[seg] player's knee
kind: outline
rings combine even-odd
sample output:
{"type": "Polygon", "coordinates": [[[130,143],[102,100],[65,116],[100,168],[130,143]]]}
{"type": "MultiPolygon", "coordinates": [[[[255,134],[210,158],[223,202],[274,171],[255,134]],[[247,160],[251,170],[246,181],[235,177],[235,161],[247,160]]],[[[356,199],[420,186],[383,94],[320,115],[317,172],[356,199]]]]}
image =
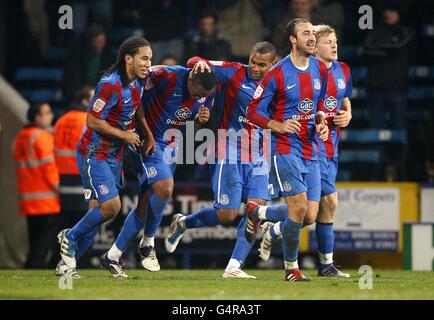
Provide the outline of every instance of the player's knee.
{"type": "Polygon", "coordinates": [[[307,213],[307,204],[301,203],[296,205],[289,211],[289,212],[293,214],[299,219],[303,220],[305,217],[307,213]]]}
{"type": "Polygon", "coordinates": [[[332,198],[325,201],[324,206],[326,208],[324,208],[326,212],[332,215],[336,212],[338,205],[337,199],[332,198]]]}
{"type": "Polygon", "coordinates": [[[220,222],[224,224],[233,222],[236,218],[238,214],[238,210],[236,209],[219,209],[217,212],[218,218],[220,222]]]}
{"type": "Polygon", "coordinates": [[[107,219],[108,219],[112,218],[118,214],[121,209],[121,203],[119,197],[110,200],[105,202],[100,205],[100,209],[103,216],[107,219]]]}
{"type": "Polygon", "coordinates": [[[158,188],[155,192],[159,199],[164,200],[168,201],[171,199],[173,192],[173,185],[166,184],[168,185],[163,185],[158,188]]]}
{"type": "Polygon", "coordinates": [[[316,217],[309,216],[305,216],[303,223],[303,226],[308,226],[314,223],[316,219],[315,219],[316,217]]]}

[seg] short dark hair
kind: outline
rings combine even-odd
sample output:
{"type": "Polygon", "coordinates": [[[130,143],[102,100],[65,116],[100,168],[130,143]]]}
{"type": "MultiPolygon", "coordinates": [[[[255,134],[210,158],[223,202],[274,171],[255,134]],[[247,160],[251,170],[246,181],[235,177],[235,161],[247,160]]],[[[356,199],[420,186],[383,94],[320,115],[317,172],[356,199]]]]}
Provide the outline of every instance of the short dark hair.
{"type": "Polygon", "coordinates": [[[74,95],[74,103],[76,104],[80,104],[83,99],[87,99],[90,100],[92,96],[90,95],[90,91],[94,90],[94,87],[89,85],[85,85],[76,91],[74,95]]]}
{"type": "Polygon", "coordinates": [[[288,23],[286,27],[287,34],[287,38],[289,38],[291,36],[296,37],[296,34],[295,29],[297,24],[304,23],[310,23],[312,22],[307,19],[303,18],[295,18],[288,22],[288,23]]]}
{"type": "Polygon", "coordinates": [[[38,102],[31,104],[31,105],[27,111],[27,119],[30,123],[34,123],[37,115],[39,114],[43,105],[48,104],[48,102],[44,101],[42,102],[38,102]]]}
{"type": "Polygon", "coordinates": [[[193,73],[192,71],[192,83],[200,85],[204,90],[209,91],[211,90],[215,87],[216,83],[216,78],[213,72],[203,72],[193,73]]]}
{"type": "Polygon", "coordinates": [[[219,23],[218,22],[218,17],[214,10],[204,10],[201,14],[199,18],[199,21],[203,19],[204,18],[208,17],[212,17],[214,20],[215,24],[219,23]]]}
{"type": "Polygon", "coordinates": [[[93,39],[102,34],[106,34],[104,29],[101,25],[94,23],[93,23],[86,29],[85,34],[85,36],[87,43],[90,43],[93,39]]]}
{"type": "Polygon", "coordinates": [[[162,64],[163,61],[167,59],[172,59],[176,61],[178,61],[177,55],[176,57],[174,54],[165,54],[167,55],[163,55],[160,59],[158,63],[158,64],[162,64]]]}
{"type": "Polygon", "coordinates": [[[257,53],[262,54],[270,54],[274,61],[276,54],[276,49],[274,45],[268,42],[264,41],[263,42],[259,42],[255,44],[252,48],[252,52],[254,49],[257,53]]]}

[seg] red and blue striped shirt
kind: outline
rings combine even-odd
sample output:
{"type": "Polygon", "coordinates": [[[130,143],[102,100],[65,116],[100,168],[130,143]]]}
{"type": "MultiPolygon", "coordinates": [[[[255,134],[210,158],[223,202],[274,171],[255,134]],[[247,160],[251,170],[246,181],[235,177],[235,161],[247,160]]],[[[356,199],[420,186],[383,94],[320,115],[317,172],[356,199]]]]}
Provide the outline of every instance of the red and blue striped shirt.
{"type": "Polygon", "coordinates": [[[255,92],[253,99],[248,108],[248,119],[253,123],[263,128],[267,128],[268,122],[274,120],[282,123],[288,119],[298,119],[301,125],[300,133],[284,134],[273,133],[271,137],[271,154],[293,154],[308,160],[318,160],[318,148],[316,139],[315,120],[315,112],[324,110],[324,100],[327,83],[327,69],[326,65],[314,57],[309,57],[309,64],[306,70],[301,70],[295,66],[288,55],[280,61],[266,74],[255,92]]]}
{"type": "Polygon", "coordinates": [[[329,128],[329,135],[327,141],[324,142],[318,139],[319,151],[321,157],[333,158],[338,157],[338,146],[340,134],[340,128],[334,125],[333,119],[337,111],[341,110],[342,102],[345,98],[351,98],[352,94],[352,80],[349,66],[342,62],[334,61],[328,71],[327,89],[324,101],[324,110],[326,114],[327,123],[329,128]]]}
{"type": "MultiPolygon", "coordinates": [[[[113,127],[123,130],[128,130],[135,129],[136,125],[135,116],[136,111],[140,104],[141,98],[143,94],[143,83],[141,79],[137,79],[123,88],[119,73],[116,71],[103,77],[96,86],[95,92],[91,100],[87,111],[94,116],[100,119],[107,121],[113,127]]],[[[122,160],[123,141],[117,139],[104,136],[94,130],[87,128],[80,141],[77,148],[80,154],[85,157],[90,157],[94,156],[99,160],[114,160],[119,164],[122,160]]]]}

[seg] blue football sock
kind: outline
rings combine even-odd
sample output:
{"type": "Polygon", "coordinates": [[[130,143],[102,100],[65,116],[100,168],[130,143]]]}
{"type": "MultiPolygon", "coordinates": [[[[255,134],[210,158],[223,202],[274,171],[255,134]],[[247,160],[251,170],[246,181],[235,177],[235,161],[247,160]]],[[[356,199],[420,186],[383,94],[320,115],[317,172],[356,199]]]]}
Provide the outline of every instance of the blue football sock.
{"type": "Polygon", "coordinates": [[[115,242],[116,247],[121,251],[124,252],[128,249],[128,245],[130,241],[138,235],[140,231],[144,226],[144,222],[137,214],[137,208],[133,208],[129,213],[125,220],[124,224],[115,242]]]}
{"type": "Polygon", "coordinates": [[[300,232],[303,224],[294,222],[287,218],[283,224],[282,235],[283,241],[282,239],[282,244],[284,260],[290,262],[297,260],[298,256],[300,237],[300,232]]]}
{"type": "Polygon", "coordinates": [[[219,224],[220,223],[217,214],[217,210],[212,206],[210,207],[203,208],[187,216],[185,220],[185,225],[188,229],[195,228],[199,228],[209,226],[215,226],[219,224]]]}
{"type": "Polygon", "coordinates": [[[77,245],[77,249],[75,254],[76,258],[76,260],[79,260],[87,251],[92,244],[95,237],[99,229],[99,226],[96,226],[91,232],[87,234],[78,241],[77,245]]]}
{"type": "Polygon", "coordinates": [[[265,215],[266,216],[266,220],[275,221],[273,222],[281,221],[285,221],[288,215],[288,208],[286,204],[282,204],[280,205],[276,205],[268,206],[265,215]]]}
{"type": "MultiPolygon", "coordinates": [[[[333,253],[334,247],[333,223],[324,223],[316,222],[316,234],[318,245],[318,249],[319,253],[324,255],[333,253]]],[[[327,265],[322,265],[324,266],[328,266],[331,264],[325,264],[327,265]]]]}
{"type": "Polygon", "coordinates": [[[150,197],[145,222],[145,226],[144,233],[146,237],[153,237],[156,235],[157,231],[162,219],[165,207],[168,201],[160,199],[155,193],[150,197]]]}
{"type": "Polygon", "coordinates": [[[245,235],[245,226],[247,222],[247,215],[245,215],[240,221],[237,227],[237,238],[235,246],[232,254],[231,259],[235,259],[239,261],[241,263],[243,263],[246,259],[253,246],[254,242],[251,243],[246,240],[245,235]]]}
{"type": "Polygon", "coordinates": [[[72,228],[67,232],[66,236],[67,240],[78,241],[87,234],[91,232],[94,228],[98,226],[105,221],[105,218],[102,216],[99,205],[98,207],[91,208],[81,220],[72,228]]]}

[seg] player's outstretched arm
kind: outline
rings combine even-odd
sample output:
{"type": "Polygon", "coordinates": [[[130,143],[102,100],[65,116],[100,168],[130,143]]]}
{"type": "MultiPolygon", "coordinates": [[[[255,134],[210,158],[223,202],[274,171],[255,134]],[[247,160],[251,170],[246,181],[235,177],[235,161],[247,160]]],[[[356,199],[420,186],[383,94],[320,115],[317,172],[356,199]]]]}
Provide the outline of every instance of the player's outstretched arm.
{"type": "Polygon", "coordinates": [[[112,138],[118,139],[134,147],[138,147],[140,144],[140,140],[139,136],[135,132],[135,130],[129,130],[127,131],[121,130],[110,125],[107,121],[100,119],[96,117],[89,112],[87,116],[86,124],[88,128],[94,130],[102,135],[112,138]]]}

